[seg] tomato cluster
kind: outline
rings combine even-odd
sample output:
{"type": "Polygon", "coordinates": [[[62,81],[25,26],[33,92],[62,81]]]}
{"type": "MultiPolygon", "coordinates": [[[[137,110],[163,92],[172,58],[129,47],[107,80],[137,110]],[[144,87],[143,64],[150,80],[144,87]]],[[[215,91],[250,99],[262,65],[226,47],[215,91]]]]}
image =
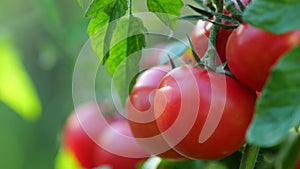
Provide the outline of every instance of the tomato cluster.
{"type": "Polygon", "coordinates": [[[149,139],[143,142],[139,142],[148,152],[164,158],[173,159],[191,158],[194,159],[218,159],[227,156],[231,154],[241,147],[244,142],[245,133],[251,121],[253,115],[256,98],[256,93],[243,85],[236,80],[228,76],[203,69],[199,67],[190,65],[184,65],[167,72],[167,68],[155,67],[144,72],[138,79],[128,99],[127,110],[131,128],[135,137],[140,138],[161,137],[162,142],[153,142],[149,139]],[[157,147],[161,148],[159,151],[157,147]]]}
{"type": "MultiPolygon", "coordinates": [[[[185,54],[182,58],[184,64],[172,69],[169,64],[161,66],[155,65],[140,74],[127,100],[127,113],[131,129],[138,142],[148,153],[168,159],[178,160],[189,159],[212,160],[223,158],[237,151],[245,142],[245,135],[253,117],[257,97],[261,92],[269,76],[271,69],[284,54],[300,43],[300,29],[281,34],[273,34],[245,23],[241,23],[236,29],[228,30],[221,28],[217,39],[216,50],[220,58],[216,62],[216,66],[226,62],[231,75],[216,72],[196,65],[195,59],[185,54]]],[[[191,42],[200,60],[204,56],[209,44],[209,36],[211,23],[199,20],[191,34],[191,42]]],[[[242,2],[247,5],[248,0],[242,2]]]]}
{"type": "MultiPolygon", "coordinates": [[[[300,43],[300,29],[281,34],[273,34],[245,23],[241,23],[236,29],[229,29],[221,28],[217,37],[215,46],[218,56],[215,61],[217,66],[227,62],[226,71],[212,68],[202,62],[195,62],[204,58],[210,44],[209,38],[212,26],[210,22],[199,20],[191,33],[191,47],[184,52],[180,58],[182,63],[176,68],[171,61],[162,65],[160,61],[169,44],[165,43],[157,45],[155,51],[147,52],[148,57],[143,57],[140,62],[140,68],[145,70],[138,76],[128,97],[126,103],[127,120],[119,117],[112,117],[105,120],[99,118],[99,112],[98,105],[94,103],[88,103],[77,107],[67,120],[63,133],[63,146],[72,152],[83,167],[88,169],[102,166],[109,166],[114,169],[126,168],[127,169],[136,168],[139,162],[152,154],[168,160],[184,160],[188,159],[211,160],[221,159],[232,154],[244,145],[247,130],[253,118],[257,98],[261,93],[269,77],[271,69],[283,55],[300,43]],[[123,135],[136,138],[130,142],[126,141],[112,130],[112,128],[123,135]],[[137,158],[122,155],[129,154],[133,152],[138,154],[137,158]],[[106,149],[106,146],[111,147],[112,152],[106,149]],[[190,49],[195,49],[194,54],[190,49]]],[[[231,15],[229,11],[224,10],[225,15],[231,15]]],[[[244,5],[248,5],[248,0],[243,0],[244,5]]],[[[229,24],[223,20],[221,24],[229,24]]],[[[240,9],[235,0],[235,6],[240,9]]]]}
{"type": "MultiPolygon", "coordinates": [[[[147,153],[133,140],[125,142],[122,135],[132,137],[132,133],[128,124],[127,120],[118,116],[114,116],[103,119],[100,116],[100,109],[97,103],[87,102],[77,107],[74,112],[71,113],[66,122],[62,135],[62,139],[63,147],[66,151],[70,151],[75,157],[81,166],[86,169],[90,169],[98,167],[108,167],[114,169],[121,169],[125,168],[132,169],[137,168],[138,164],[144,160],[147,153]],[[135,152],[145,156],[140,158],[130,157],[126,157],[122,154],[131,154],[128,152],[135,152]],[[114,152],[109,151],[106,147],[111,148],[113,147],[114,152]],[[116,154],[117,151],[120,155],[116,154]]],[[[102,104],[101,110],[107,106],[102,104]]]]}

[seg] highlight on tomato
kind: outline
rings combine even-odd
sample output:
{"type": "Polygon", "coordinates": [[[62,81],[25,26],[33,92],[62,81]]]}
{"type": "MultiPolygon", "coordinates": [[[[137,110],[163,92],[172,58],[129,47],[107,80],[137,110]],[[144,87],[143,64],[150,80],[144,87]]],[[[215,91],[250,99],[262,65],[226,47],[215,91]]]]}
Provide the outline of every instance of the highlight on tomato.
{"type": "Polygon", "coordinates": [[[130,126],[134,136],[136,137],[138,142],[145,150],[151,154],[159,156],[166,159],[175,159],[179,160],[184,158],[170,147],[164,140],[158,128],[155,120],[153,104],[154,104],[154,98],[155,92],[159,85],[163,77],[171,70],[171,65],[165,66],[159,66],[153,67],[149,69],[144,72],[138,77],[136,82],[133,88],[127,101],[127,114],[130,126]]]}

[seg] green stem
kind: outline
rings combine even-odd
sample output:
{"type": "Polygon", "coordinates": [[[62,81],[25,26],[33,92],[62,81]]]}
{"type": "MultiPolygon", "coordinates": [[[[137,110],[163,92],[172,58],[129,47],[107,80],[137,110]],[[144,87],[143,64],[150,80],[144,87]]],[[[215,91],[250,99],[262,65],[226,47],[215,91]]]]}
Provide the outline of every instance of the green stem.
{"type": "Polygon", "coordinates": [[[257,146],[252,145],[248,144],[247,144],[243,152],[241,161],[240,166],[240,168],[238,169],[254,169],[257,159],[259,153],[259,149],[261,149],[257,146]]]}
{"type": "Polygon", "coordinates": [[[128,3],[129,16],[130,15],[132,15],[133,11],[132,6],[133,2],[132,4],[132,0],[129,0],[128,3]]]}
{"type": "MultiPolygon", "coordinates": [[[[210,34],[209,38],[210,42],[208,45],[208,48],[205,55],[202,60],[205,66],[210,69],[215,70],[216,70],[216,53],[217,55],[216,47],[215,47],[217,42],[218,34],[220,30],[220,26],[215,24],[213,24],[210,30],[210,34]]],[[[213,0],[214,5],[215,4],[217,13],[222,13],[223,11],[223,0],[213,0]]],[[[214,22],[221,23],[221,19],[218,17],[214,17],[214,22]]]]}

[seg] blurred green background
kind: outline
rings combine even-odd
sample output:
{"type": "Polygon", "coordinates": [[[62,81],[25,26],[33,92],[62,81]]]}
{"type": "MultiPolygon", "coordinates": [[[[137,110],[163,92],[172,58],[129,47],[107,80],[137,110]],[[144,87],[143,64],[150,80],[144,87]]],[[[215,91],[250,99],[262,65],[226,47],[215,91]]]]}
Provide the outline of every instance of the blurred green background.
{"type": "Polygon", "coordinates": [[[55,168],[55,159],[60,147],[60,131],[67,116],[73,108],[72,95],[72,74],[74,65],[81,48],[88,38],[86,31],[88,24],[88,19],[84,17],[84,10],[80,8],[76,0],[65,1],[55,0],[19,0],[15,1],[7,0],[1,0],[0,9],[0,123],[0,168],[15,169],[51,169],[55,168]]]}

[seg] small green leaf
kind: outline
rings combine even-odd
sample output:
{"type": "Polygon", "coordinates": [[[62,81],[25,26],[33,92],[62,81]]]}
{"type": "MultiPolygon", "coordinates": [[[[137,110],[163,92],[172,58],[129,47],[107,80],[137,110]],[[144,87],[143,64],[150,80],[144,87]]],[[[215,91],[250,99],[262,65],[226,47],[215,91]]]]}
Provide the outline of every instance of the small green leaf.
{"type": "Polygon", "coordinates": [[[300,28],[300,18],[299,20],[300,12],[300,0],[257,0],[252,2],[244,12],[243,19],[244,21],[249,23],[254,26],[265,30],[270,32],[279,34],[300,28]]]}
{"type": "Polygon", "coordinates": [[[19,55],[15,48],[14,48],[13,44],[9,39],[5,38],[4,39],[0,38],[0,100],[9,106],[20,115],[26,119],[31,121],[36,119],[40,116],[41,112],[41,104],[37,94],[30,78],[23,66],[20,60],[19,55]]]}
{"type": "Polygon", "coordinates": [[[271,72],[271,75],[267,83],[257,104],[256,109],[256,113],[253,121],[247,134],[247,141],[255,145],[269,147],[277,144],[287,137],[291,128],[300,124],[300,69],[299,62],[300,44],[297,47],[293,49],[279,60],[279,61],[274,67],[271,72]]]}
{"type": "Polygon", "coordinates": [[[105,54],[104,50],[103,52],[105,41],[105,36],[106,34],[109,21],[109,16],[103,12],[99,12],[98,17],[93,18],[90,22],[88,27],[88,31],[92,45],[93,49],[96,53],[100,60],[102,61],[105,54]]]}
{"type": "Polygon", "coordinates": [[[180,11],[184,4],[183,3],[181,0],[147,0],[147,6],[149,11],[151,12],[155,12],[155,13],[159,18],[162,21],[172,29],[174,30],[177,26],[177,17],[181,16],[180,15],[180,11]]]}

